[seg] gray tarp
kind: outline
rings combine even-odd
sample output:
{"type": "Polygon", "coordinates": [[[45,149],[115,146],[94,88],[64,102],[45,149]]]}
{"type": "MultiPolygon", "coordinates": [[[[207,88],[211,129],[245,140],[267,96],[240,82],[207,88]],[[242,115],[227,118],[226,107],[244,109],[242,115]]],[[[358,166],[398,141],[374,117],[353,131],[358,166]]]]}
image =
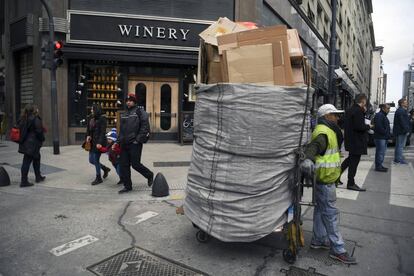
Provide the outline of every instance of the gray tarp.
{"type": "Polygon", "coordinates": [[[306,98],[306,87],[261,86],[248,84],[218,84],[216,85],[201,85],[197,91],[197,98],[194,116],[194,139],[191,165],[189,171],[184,207],[185,215],[202,230],[222,241],[235,242],[247,242],[256,240],[269,234],[286,221],[286,211],[293,201],[289,186],[294,177],[295,157],[294,151],[298,146],[306,98]]]}

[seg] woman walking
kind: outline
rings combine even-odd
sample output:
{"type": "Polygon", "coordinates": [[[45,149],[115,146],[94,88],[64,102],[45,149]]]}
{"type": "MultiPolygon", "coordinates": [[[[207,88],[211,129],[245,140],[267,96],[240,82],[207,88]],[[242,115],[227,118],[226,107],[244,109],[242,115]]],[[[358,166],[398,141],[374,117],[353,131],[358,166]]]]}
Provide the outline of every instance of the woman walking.
{"type": "Polygon", "coordinates": [[[28,181],[28,174],[31,163],[33,162],[33,166],[35,174],[35,178],[36,184],[45,180],[45,176],[42,176],[40,170],[40,161],[41,157],[40,153],[40,149],[45,139],[44,134],[44,130],[40,116],[38,114],[38,109],[29,103],[25,108],[23,114],[18,123],[21,135],[20,139],[19,148],[18,152],[24,154],[23,161],[21,169],[21,182],[20,187],[28,187],[34,185],[28,181]]]}
{"type": "Polygon", "coordinates": [[[103,182],[101,175],[101,169],[104,171],[103,178],[107,177],[110,170],[109,168],[100,163],[100,157],[101,155],[100,148],[106,146],[106,136],[105,138],[107,124],[106,117],[102,115],[102,110],[100,105],[94,104],[91,110],[91,117],[88,123],[87,128],[87,134],[86,141],[91,143],[91,149],[89,152],[89,162],[95,166],[96,174],[96,178],[90,185],[95,185],[99,184],[103,182]]]}

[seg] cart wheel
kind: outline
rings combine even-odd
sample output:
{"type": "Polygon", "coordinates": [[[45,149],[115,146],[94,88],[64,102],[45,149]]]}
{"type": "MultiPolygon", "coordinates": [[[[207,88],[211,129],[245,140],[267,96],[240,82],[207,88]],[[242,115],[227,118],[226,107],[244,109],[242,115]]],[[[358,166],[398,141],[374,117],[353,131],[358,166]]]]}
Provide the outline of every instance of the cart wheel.
{"type": "Polygon", "coordinates": [[[289,249],[284,249],[283,252],[283,258],[286,262],[290,264],[294,264],[296,260],[296,254],[294,253],[289,249]]]}
{"type": "Polygon", "coordinates": [[[196,239],[201,243],[207,243],[209,241],[210,237],[208,234],[200,230],[196,233],[196,239]]]}

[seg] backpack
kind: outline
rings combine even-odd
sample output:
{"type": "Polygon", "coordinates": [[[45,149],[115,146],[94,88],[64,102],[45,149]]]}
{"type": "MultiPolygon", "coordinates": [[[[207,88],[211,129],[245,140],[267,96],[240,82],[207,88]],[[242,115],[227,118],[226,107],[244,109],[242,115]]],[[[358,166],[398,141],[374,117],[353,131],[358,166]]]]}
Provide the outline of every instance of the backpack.
{"type": "Polygon", "coordinates": [[[149,116],[147,112],[142,108],[138,108],[137,110],[137,114],[140,120],[140,123],[142,123],[140,131],[141,132],[145,133],[145,135],[141,140],[140,142],[143,143],[147,143],[150,137],[150,127],[149,116]]]}

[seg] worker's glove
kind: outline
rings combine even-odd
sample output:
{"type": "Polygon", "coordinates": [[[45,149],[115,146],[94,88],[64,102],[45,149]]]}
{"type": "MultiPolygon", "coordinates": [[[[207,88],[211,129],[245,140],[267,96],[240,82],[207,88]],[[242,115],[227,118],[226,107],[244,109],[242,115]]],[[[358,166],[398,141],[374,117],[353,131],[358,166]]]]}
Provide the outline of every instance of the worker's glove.
{"type": "Polygon", "coordinates": [[[315,166],[313,161],[309,159],[304,159],[306,160],[301,161],[300,165],[300,169],[303,175],[307,178],[313,178],[314,170],[315,170],[315,166]]]}

